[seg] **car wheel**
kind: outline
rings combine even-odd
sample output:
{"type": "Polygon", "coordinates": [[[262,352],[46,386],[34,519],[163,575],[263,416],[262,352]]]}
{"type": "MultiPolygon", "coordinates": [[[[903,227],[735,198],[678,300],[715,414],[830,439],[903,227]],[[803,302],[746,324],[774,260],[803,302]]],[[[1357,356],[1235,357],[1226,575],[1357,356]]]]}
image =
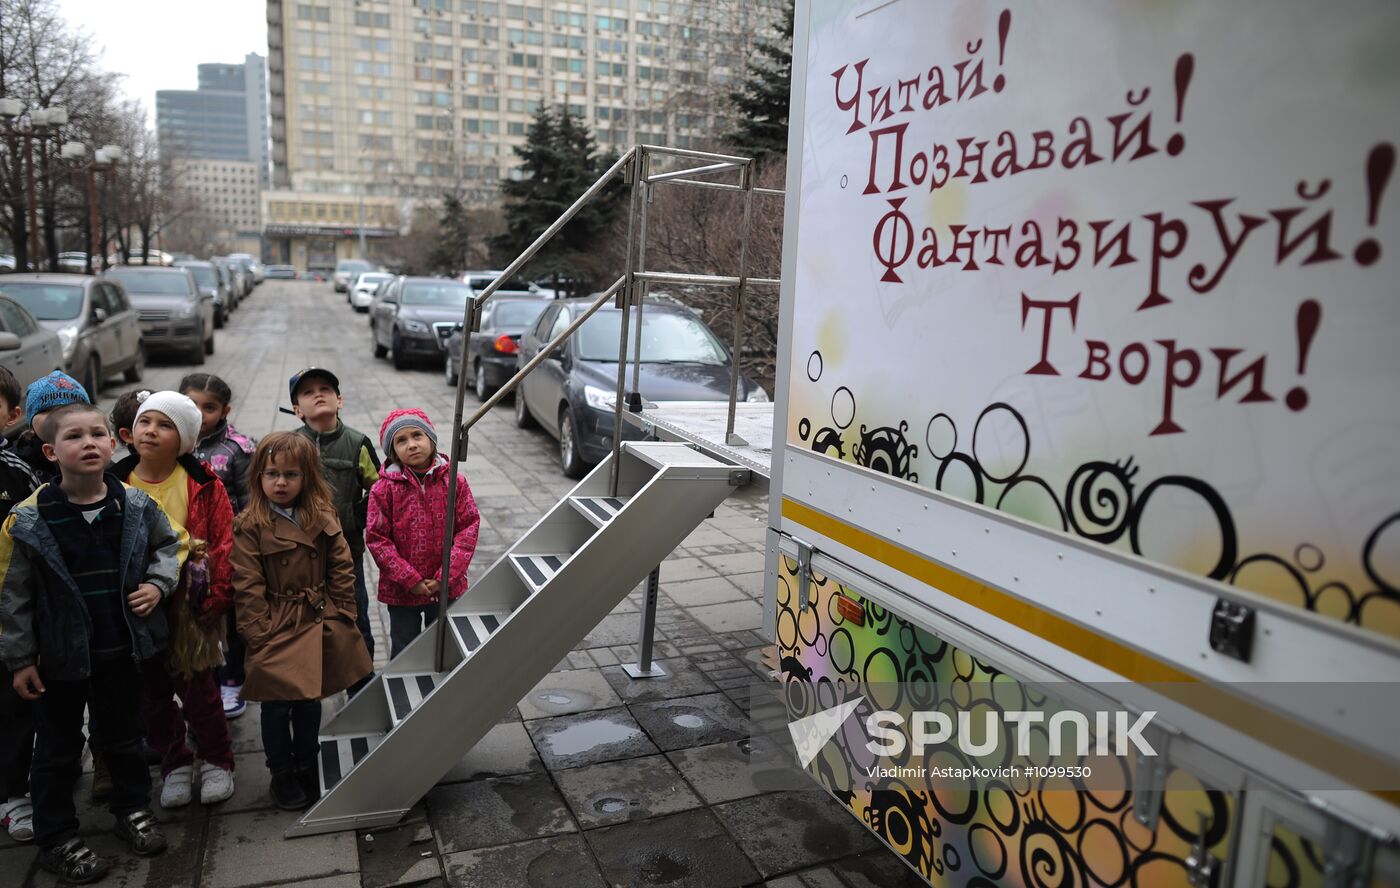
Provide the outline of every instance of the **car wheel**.
{"type": "Polygon", "coordinates": [[[385,358],[389,351],[379,343],[376,326],[371,322],[370,328],[372,340],[373,354],[375,358],[385,358]]]}
{"type": "Polygon", "coordinates": [[[493,393],[492,387],[488,386],[486,378],[486,372],[483,363],[479,360],[475,362],[474,385],[474,390],[477,397],[480,401],[485,402],[493,393]]]}
{"type": "Polygon", "coordinates": [[[567,406],[562,408],[559,420],[559,457],[561,469],[566,477],[573,479],[582,478],[587,471],[588,467],[579,450],[575,425],[571,411],[567,406]]]}
{"type": "Polygon", "coordinates": [[[94,354],[90,358],[83,385],[91,399],[95,402],[100,395],[104,378],[101,370],[100,359],[94,354]]]}
{"type": "Polygon", "coordinates": [[[201,329],[201,338],[199,343],[193,349],[191,353],[192,357],[190,362],[196,365],[201,365],[205,363],[206,359],[206,344],[202,336],[203,332],[201,329]]]}
{"type": "Polygon", "coordinates": [[[533,428],[536,424],[525,403],[523,392],[518,388],[515,393],[514,404],[514,409],[515,425],[519,428],[525,429],[533,428]]]}
{"type": "Polygon", "coordinates": [[[137,383],[141,382],[144,374],[145,364],[145,355],[144,346],[138,346],[138,351],[134,363],[124,371],[124,380],[131,383],[137,383]]]}
{"type": "Polygon", "coordinates": [[[222,329],[225,325],[227,320],[225,308],[220,306],[216,306],[214,318],[214,325],[216,329],[222,329]]]}
{"type": "Polygon", "coordinates": [[[459,378],[458,374],[454,368],[451,356],[450,355],[444,359],[444,372],[446,385],[449,387],[456,387],[459,378]]]}
{"type": "Polygon", "coordinates": [[[405,354],[400,337],[396,333],[391,340],[391,358],[394,369],[399,370],[404,370],[408,368],[408,361],[405,354]]]}
{"type": "Polygon", "coordinates": [[[211,355],[215,354],[215,338],[212,332],[204,343],[203,349],[204,355],[211,355]]]}

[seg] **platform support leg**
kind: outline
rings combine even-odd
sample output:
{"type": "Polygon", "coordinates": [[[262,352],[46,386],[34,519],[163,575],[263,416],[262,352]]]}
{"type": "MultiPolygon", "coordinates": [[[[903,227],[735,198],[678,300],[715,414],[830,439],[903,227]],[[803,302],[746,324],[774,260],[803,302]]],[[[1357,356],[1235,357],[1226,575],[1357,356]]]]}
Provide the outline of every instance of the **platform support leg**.
{"type": "Polygon", "coordinates": [[[667,675],[666,669],[652,662],[657,603],[659,588],[660,564],[649,574],[646,584],[645,602],[641,612],[640,649],[640,659],[638,663],[622,665],[623,671],[632,679],[660,677],[667,675]]]}

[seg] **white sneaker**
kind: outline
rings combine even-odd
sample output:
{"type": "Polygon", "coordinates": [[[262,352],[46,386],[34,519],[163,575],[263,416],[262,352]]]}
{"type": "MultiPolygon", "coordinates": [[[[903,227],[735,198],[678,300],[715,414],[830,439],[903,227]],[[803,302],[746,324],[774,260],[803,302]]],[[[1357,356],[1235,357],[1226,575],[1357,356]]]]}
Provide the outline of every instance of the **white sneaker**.
{"type": "Polygon", "coordinates": [[[220,684],[221,701],[226,719],[231,720],[240,716],[246,711],[247,705],[241,698],[241,685],[220,684]]]}
{"type": "Polygon", "coordinates": [[[189,805],[192,800],[192,782],[193,770],[192,766],[181,766],[170,772],[164,779],[160,799],[160,803],[163,808],[169,809],[183,807],[189,805]]]}
{"type": "Polygon", "coordinates": [[[233,773],[208,762],[201,762],[200,767],[200,799],[202,804],[207,805],[215,804],[226,800],[231,797],[234,792],[233,773]]]}
{"type": "Polygon", "coordinates": [[[28,842],[33,840],[34,834],[32,822],[33,810],[31,800],[27,795],[0,804],[0,826],[4,827],[12,839],[19,842],[28,842]]]}

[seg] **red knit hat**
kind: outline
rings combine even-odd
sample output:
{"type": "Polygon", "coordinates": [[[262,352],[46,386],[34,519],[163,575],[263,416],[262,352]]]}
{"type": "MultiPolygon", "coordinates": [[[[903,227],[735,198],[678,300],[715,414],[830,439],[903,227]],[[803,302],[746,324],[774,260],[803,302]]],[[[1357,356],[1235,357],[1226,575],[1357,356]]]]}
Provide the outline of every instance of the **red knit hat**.
{"type": "Polygon", "coordinates": [[[381,426],[380,433],[381,448],[387,459],[393,459],[393,440],[396,434],[403,429],[413,427],[422,430],[433,442],[436,447],[438,441],[437,434],[430,420],[424,412],[415,408],[393,410],[386,418],[381,426]]]}

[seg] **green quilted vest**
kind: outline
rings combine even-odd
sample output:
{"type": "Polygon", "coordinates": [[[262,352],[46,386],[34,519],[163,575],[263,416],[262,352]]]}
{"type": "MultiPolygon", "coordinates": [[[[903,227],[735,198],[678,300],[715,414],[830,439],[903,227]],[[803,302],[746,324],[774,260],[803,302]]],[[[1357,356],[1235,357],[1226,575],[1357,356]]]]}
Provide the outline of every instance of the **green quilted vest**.
{"type": "Polygon", "coordinates": [[[304,425],[296,431],[316,443],[320,452],[322,465],[347,542],[356,554],[364,550],[364,499],[366,495],[360,479],[359,456],[368,439],[365,435],[337,420],[337,428],[331,432],[319,433],[304,425]]]}

